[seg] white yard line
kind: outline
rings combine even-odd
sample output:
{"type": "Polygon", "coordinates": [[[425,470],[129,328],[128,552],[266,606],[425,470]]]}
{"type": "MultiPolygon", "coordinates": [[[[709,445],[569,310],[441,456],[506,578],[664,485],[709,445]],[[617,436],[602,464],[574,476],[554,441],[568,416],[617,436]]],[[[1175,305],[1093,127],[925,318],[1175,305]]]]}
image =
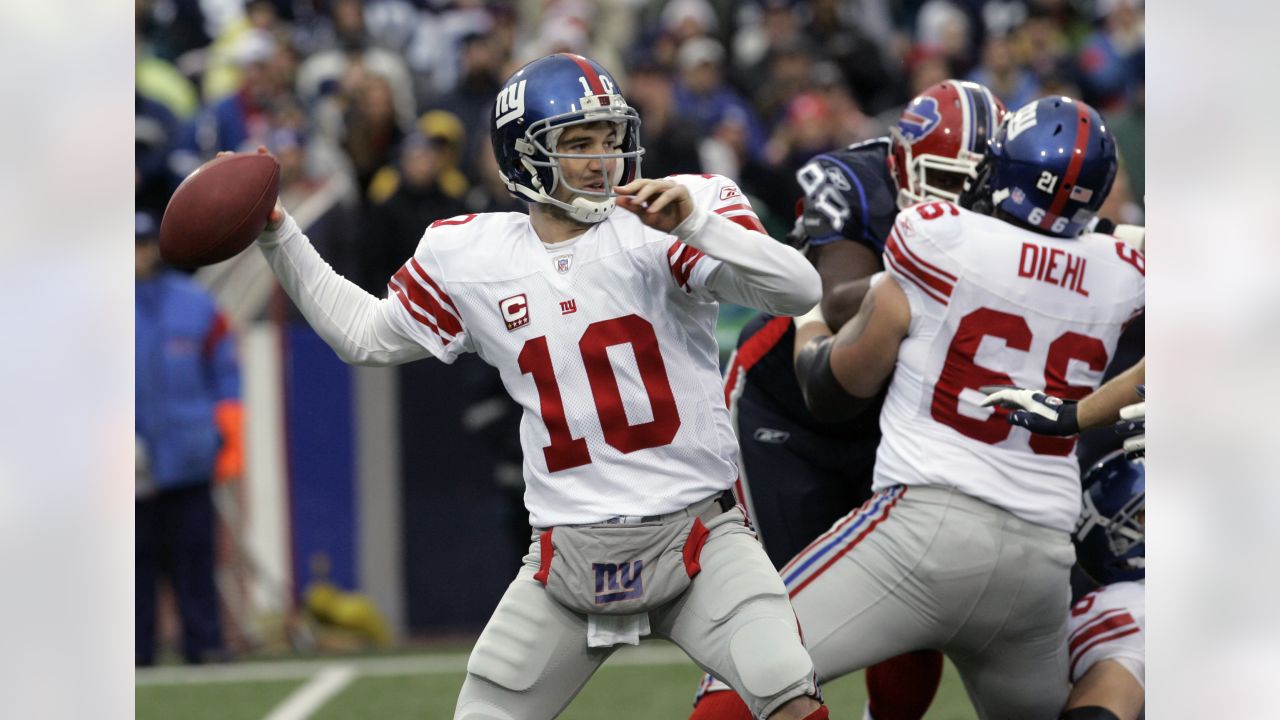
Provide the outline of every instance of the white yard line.
{"type": "Polygon", "coordinates": [[[334,696],[343,690],[356,676],[356,670],[350,665],[328,666],[321,670],[308,682],[294,691],[280,704],[274,708],[264,720],[305,720],[334,696]]]}
{"type": "MultiPolygon", "coordinates": [[[[299,680],[311,677],[323,668],[333,666],[335,658],[300,661],[256,662],[198,666],[170,666],[136,670],[135,687],[170,685],[254,682],[299,680]]],[[[451,653],[344,659],[341,664],[359,676],[395,676],[460,673],[465,672],[468,653],[451,653]]],[[[693,664],[676,646],[663,642],[623,648],[605,663],[606,667],[687,664],[693,664]]]]}

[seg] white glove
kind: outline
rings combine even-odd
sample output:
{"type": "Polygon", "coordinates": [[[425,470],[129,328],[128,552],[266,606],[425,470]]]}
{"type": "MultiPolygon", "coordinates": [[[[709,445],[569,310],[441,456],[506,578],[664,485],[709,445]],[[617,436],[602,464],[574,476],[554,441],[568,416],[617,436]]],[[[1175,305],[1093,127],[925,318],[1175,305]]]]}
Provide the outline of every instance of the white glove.
{"type": "Polygon", "coordinates": [[[1116,423],[1116,432],[1123,434],[1138,433],[1124,440],[1123,448],[1127,457],[1145,456],[1145,385],[1138,385],[1138,393],[1144,398],[1142,402],[1120,408],[1119,414],[1122,420],[1116,423]]]}
{"type": "Polygon", "coordinates": [[[1041,390],[1012,387],[985,386],[979,389],[989,396],[980,404],[984,407],[999,407],[1012,410],[1007,418],[1008,423],[1026,428],[1038,434],[1058,436],[1070,436],[1079,432],[1076,414],[1076,403],[1047,395],[1041,390]]]}

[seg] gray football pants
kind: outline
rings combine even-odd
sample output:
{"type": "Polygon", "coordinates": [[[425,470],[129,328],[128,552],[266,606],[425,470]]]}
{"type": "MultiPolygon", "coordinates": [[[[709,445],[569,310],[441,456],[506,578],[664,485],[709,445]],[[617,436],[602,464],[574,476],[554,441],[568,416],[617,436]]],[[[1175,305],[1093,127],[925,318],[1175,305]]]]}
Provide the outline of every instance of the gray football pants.
{"type": "Polygon", "coordinates": [[[839,521],[781,570],[820,680],[829,680],[908,651],[933,647],[944,651],[955,665],[982,720],[1033,720],[1057,718],[1069,693],[1066,633],[1070,596],[1069,573],[1075,557],[1069,534],[1026,522],[1006,511],[949,488],[929,486],[897,487],[878,493],[868,503],[839,521]]]}
{"type": "MultiPolygon", "coordinates": [[[[652,636],[670,639],[704,670],[724,680],[739,693],[757,717],[764,718],[792,698],[816,694],[812,662],[805,651],[786,590],[755,535],[745,525],[739,508],[728,511],[735,517],[712,528],[700,554],[701,570],[677,599],[649,613],[652,636]]],[[[587,644],[587,617],[560,606],[534,577],[540,562],[540,548],[535,536],[530,551],[474,647],[455,713],[455,720],[539,720],[553,718],[566,707],[615,648],[590,648],[587,644]]]]}

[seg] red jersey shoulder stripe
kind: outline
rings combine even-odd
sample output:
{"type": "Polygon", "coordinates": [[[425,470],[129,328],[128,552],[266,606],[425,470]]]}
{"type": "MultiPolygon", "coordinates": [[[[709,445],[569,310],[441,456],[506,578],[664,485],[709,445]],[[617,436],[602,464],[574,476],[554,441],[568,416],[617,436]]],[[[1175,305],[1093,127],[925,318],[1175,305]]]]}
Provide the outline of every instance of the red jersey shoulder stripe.
{"type": "Polygon", "coordinates": [[[447,337],[427,315],[415,307],[409,299],[405,289],[398,278],[394,276],[388,284],[388,288],[391,292],[400,302],[405,309],[416,321],[425,326],[438,336],[442,342],[448,342],[452,340],[451,336],[447,337]]]}
{"type": "Polygon", "coordinates": [[[1142,630],[1135,624],[1102,635],[1094,638],[1087,644],[1072,652],[1069,670],[1069,677],[1075,676],[1077,666],[1083,659],[1088,651],[1103,643],[1115,641],[1121,638],[1133,635],[1142,630]]]}
{"type": "Polygon", "coordinates": [[[415,258],[410,258],[409,262],[418,277],[424,280],[444,303],[447,304],[452,313],[460,320],[460,313],[449,295],[443,291],[443,290],[420,265],[415,258]]]}
{"type": "Polygon", "coordinates": [[[767,234],[765,229],[749,204],[743,203],[739,203],[715,209],[714,212],[749,230],[767,234]]]}
{"type": "Polygon", "coordinates": [[[953,285],[926,272],[905,253],[895,230],[891,234],[886,244],[884,256],[890,266],[900,275],[904,277],[920,288],[927,296],[943,305],[949,304],[949,298],[953,289],[953,285]]]}
{"type": "Polygon", "coordinates": [[[1132,624],[1136,625],[1136,621],[1128,611],[1122,608],[1115,608],[1099,614],[1075,630],[1069,637],[1069,649],[1073,654],[1076,649],[1091,638],[1101,633],[1105,632],[1132,624]]]}
{"type": "MultiPolygon", "coordinates": [[[[401,301],[415,318],[427,325],[439,335],[447,335],[450,340],[463,330],[460,320],[453,312],[442,305],[423,283],[424,279],[430,283],[429,277],[423,272],[420,277],[415,274],[415,270],[422,270],[412,258],[393,277],[389,286],[399,296],[401,301]]],[[[448,305],[452,307],[451,300],[448,305]]]]}
{"type": "Polygon", "coordinates": [[[702,252],[675,240],[667,250],[669,269],[677,285],[689,292],[688,282],[694,268],[700,259],[705,256],[702,252]]]}
{"type": "Polygon", "coordinates": [[[895,225],[891,233],[897,236],[897,241],[899,246],[913,262],[944,281],[949,281],[954,284],[958,279],[955,275],[937,266],[926,261],[918,256],[908,245],[895,225]]]}

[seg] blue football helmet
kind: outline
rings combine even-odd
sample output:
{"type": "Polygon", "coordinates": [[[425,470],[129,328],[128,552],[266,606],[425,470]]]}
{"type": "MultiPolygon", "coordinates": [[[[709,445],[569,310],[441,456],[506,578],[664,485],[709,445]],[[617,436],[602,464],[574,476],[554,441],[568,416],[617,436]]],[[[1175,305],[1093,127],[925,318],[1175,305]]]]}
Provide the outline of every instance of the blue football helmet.
{"type": "Polygon", "coordinates": [[[595,223],[606,219],[615,206],[614,188],[640,177],[640,159],[643,152],[639,139],[640,116],[624,99],[610,73],[593,60],[571,53],[556,53],[531,62],[512,75],[497,96],[491,121],[491,140],[499,171],[509,191],[519,199],[558,206],[579,222],[595,223]],[[618,130],[615,152],[586,154],[556,152],[558,139],[566,127],[600,121],[616,122],[618,130]],[[573,187],[564,179],[559,163],[561,158],[617,159],[613,173],[605,173],[603,191],[573,187]],[[574,193],[569,203],[552,197],[562,183],[574,193]]]}
{"type": "Polygon", "coordinates": [[[1126,459],[1122,449],[1105,456],[1084,475],[1083,509],[1074,534],[1078,562],[1091,578],[1103,585],[1123,581],[1137,581],[1145,578],[1145,466],[1143,458],[1126,459]]]}
{"type": "Polygon", "coordinates": [[[966,185],[966,193],[961,196],[960,204],[986,214],[998,209],[1028,226],[1047,234],[1062,237],[1077,237],[1095,216],[1111,189],[1117,170],[1117,156],[1114,138],[1097,112],[1085,103],[1061,95],[1033,101],[1005,117],[977,170],[977,178],[966,185]]]}

